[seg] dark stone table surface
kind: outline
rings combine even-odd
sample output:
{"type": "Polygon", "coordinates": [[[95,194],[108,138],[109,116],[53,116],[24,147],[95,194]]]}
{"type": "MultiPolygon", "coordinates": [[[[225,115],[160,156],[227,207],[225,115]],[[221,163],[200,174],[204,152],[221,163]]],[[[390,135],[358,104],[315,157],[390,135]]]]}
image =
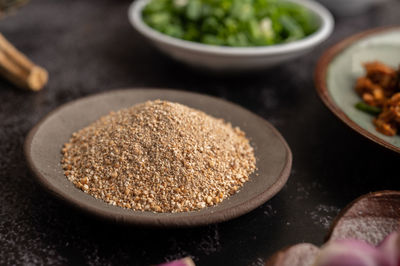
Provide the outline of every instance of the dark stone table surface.
{"type": "Polygon", "coordinates": [[[400,183],[399,168],[400,156],[371,142],[354,132],[341,122],[322,104],[315,91],[313,73],[316,61],[326,48],[347,36],[377,26],[400,24],[400,5],[398,1],[388,3],[360,15],[344,18],[336,18],[336,28],[330,39],[311,53],[293,61],[257,74],[244,74],[231,77],[212,76],[199,73],[169,59],[158,52],[131,28],[127,18],[127,8],[131,2],[120,0],[86,0],[74,1],[35,0],[15,13],[0,21],[0,30],[8,39],[37,63],[46,67],[50,74],[49,84],[42,92],[34,93],[20,91],[5,81],[0,81],[0,265],[16,264],[87,265],[149,265],[190,255],[198,265],[262,265],[263,260],[282,247],[304,241],[321,245],[333,218],[348,203],[362,194],[385,189],[399,189],[400,183]],[[292,173],[285,188],[270,201],[248,214],[225,223],[190,229],[148,229],[110,224],[85,215],[56,200],[40,188],[28,170],[23,153],[23,142],[28,131],[47,113],[62,104],[86,95],[127,87],[166,87],[200,92],[223,98],[241,105],[270,121],[284,135],[292,150],[294,158],[292,173]]]}

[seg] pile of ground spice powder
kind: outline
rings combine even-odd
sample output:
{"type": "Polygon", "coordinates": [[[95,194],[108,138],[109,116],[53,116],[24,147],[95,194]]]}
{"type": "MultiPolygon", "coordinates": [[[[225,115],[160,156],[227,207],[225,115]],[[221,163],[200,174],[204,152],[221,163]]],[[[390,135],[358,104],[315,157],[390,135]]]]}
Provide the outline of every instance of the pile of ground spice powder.
{"type": "Polygon", "coordinates": [[[108,114],[85,128],[73,134],[69,142],[62,148],[63,158],[61,162],[66,176],[76,186],[85,192],[110,204],[142,211],[165,212],[178,212],[191,211],[215,205],[238,191],[256,168],[254,152],[244,132],[221,119],[217,119],[202,112],[177,103],[157,100],[136,105],[132,107],[108,114]]]}

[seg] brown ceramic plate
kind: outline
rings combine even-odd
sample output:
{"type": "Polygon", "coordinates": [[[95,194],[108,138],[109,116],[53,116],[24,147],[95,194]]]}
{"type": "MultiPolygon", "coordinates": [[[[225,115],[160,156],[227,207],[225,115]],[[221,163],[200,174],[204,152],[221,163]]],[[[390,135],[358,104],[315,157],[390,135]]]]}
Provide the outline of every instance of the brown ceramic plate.
{"type": "Polygon", "coordinates": [[[372,61],[380,61],[395,68],[400,64],[400,27],[386,27],[371,30],[354,35],[340,42],[329,49],[323,54],[318,63],[315,72],[315,81],[318,94],[328,108],[345,123],[360,134],[377,143],[396,152],[400,152],[400,135],[390,137],[377,132],[372,122],[373,116],[356,109],[354,105],[362,99],[355,92],[353,88],[357,78],[364,74],[362,63],[372,61]]]}
{"type": "MultiPolygon", "coordinates": [[[[372,245],[376,246],[384,240],[386,236],[395,231],[400,230],[400,191],[378,191],[361,196],[346,206],[338,215],[335,219],[330,228],[329,234],[326,238],[326,242],[342,239],[355,239],[363,241],[372,245]]],[[[299,244],[287,247],[277,252],[266,261],[265,266],[306,266],[313,265],[321,248],[309,243],[301,243],[299,244]]]]}
{"type": "Polygon", "coordinates": [[[65,104],[49,114],[33,128],[27,137],[25,144],[25,152],[28,163],[34,175],[45,188],[59,198],[81,209],[97,216],[117,222],[140,225],[157,226],[196,226],[225,221],[247,213],[265,202],[272,197],[285,185],[291,169],[292,155],[286,142],[276,129],[263,119],[239,106],[217,98],[199,94],[180,91],[152,89],[127,89],[98,94],[65,104]],[[216,206],[205,208],[199,211],[180,213],[164,213],[142,212],[125,209],[107,204],[101,200],[94,198],[78,189],[70,182],[65,177],[60,163],[62,146],[70,137],[72,133],[86,126],[112,110],[119,110],[149,100],[161,99],[180,103],[203,111],[216,117],[222,118],[245,131],[255,149],[258,170],[243,187],[239,192],[216,206]]]}
{"type": "Polygon", "coordinates": [[[369,193],[358,198],[349,204],[340,212],[331,225],[330,230],[326,239],[330,241],[340,239],[346,239],[351,238],[361,240],[376,246],[388,235],[392,232],[400,229],[400,191],[390,191],[388,190],[369,193]]]}

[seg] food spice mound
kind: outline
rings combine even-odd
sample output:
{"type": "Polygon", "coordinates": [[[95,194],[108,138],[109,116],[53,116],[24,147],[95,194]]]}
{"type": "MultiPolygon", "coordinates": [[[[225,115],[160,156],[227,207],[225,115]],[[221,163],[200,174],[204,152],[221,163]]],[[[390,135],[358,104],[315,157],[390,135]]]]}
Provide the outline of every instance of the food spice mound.
{"type": "Polygon", "coordinates": [[[110,204],[142,211],[165,212],[178,212],[191,211],[215,205],[238,191],[255,169],[255,158],[253,149],[243,131],[226,123],[221,119],[217,119],[202,112],[177,103],[156,100],[136,105],[130,108],[110,113],[83,129],[73,134],[69,142],[62,148],[63,158],[61,162],[67,178],[85,192],[110,204]]]}

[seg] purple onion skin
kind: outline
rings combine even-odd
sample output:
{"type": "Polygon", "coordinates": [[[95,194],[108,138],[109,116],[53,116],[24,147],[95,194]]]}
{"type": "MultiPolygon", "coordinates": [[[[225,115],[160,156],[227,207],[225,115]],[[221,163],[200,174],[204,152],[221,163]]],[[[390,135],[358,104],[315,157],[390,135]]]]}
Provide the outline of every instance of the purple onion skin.
{"type": "Polygon", "coordinates": [[[359,240],[351,239],[347,239],[343,240],[338,240],[333,242],[329,242],[324,246],[322,248],[316,259],[314,266],[399,266],[391,263],[390,259],[387,258],[383,252],[377,248],[365,242],[359,240]]]}
{"type": "Polygon", "coordinates": [[[391,263],[390,265],[396,266],[400,266],[400,235],[399,231],[395,232],[394,232],[389,235],[379,244],[378,248],[390,262],[391,263]]]}
{"type": "Polygon", "coordinates": [[[181,258],[183,259],[176,260],[169,262],[157,265],[158,266],[196,266],[190,257],[185,257],[187,258],[181,258]]]}

